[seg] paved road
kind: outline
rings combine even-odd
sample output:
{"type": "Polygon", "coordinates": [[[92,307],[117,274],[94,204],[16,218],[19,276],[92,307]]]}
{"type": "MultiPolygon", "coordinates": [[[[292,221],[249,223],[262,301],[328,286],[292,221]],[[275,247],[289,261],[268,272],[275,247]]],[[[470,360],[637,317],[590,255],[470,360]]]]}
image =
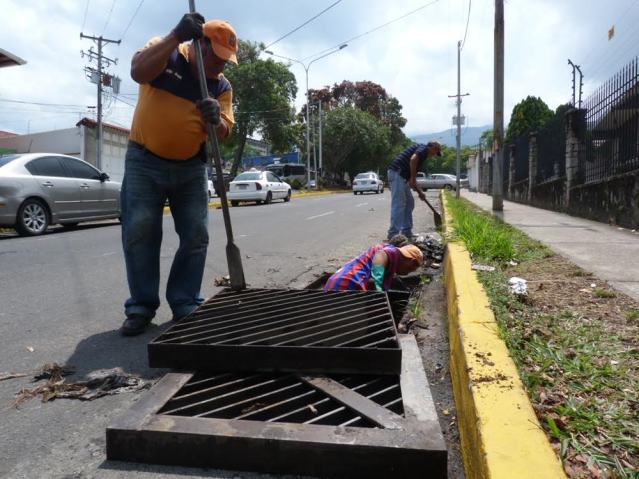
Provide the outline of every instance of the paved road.
{"type": "MultiPolygon", "coordinates": [[[[127,294],[118,222],[82,227],[75,231],[58,231],[34,238],[22,238],[0,234],[0,372],[30,372],[48,362],[67,363],[76,366],[78,378],[93,370],[121,366],[125,371],[155,379],[164,372],[146,367],[146,343],[165,326],[171,315],[166,305],[162,305],[151,331],[137,338],[121,338],[117,332],[122,320],[122,304],[127,294]]],[[[340,194],[300,199],[264,206],[243,206],[231,209],[236,241],[242,252],[246,277],[251,286],[300,287],[314,279],[316,273],[333,268],[384,236],[388,224],[390,197],[386,195],[362,195],[340,194]]],[[[16,392],[25,387],[33,387],[28,378],[0,381],[0,477],[23,478],[127,477],[133,470],[144,477],[248,477],[222,473],[133,465],[104,461],[105,427],[113,417],[126,411],[138,397],[139,393],[129,393],[88,402],[61,399],[46,404],[32,399],[17,410],[10,407],[16,392]]],[[[209,297],[218,289],[213,286],[214,278],[226,274],[225,243],[221,210],[210,210],[211,239],[202,295],[209,297]]],[[[164,218],[164,238],[161,256],[162,288],[165,284],[177,241],[171,217],[164,218]]],[[[417,205],[415,224],[423,228],[430,217],[425,205],[417,205]]]]}

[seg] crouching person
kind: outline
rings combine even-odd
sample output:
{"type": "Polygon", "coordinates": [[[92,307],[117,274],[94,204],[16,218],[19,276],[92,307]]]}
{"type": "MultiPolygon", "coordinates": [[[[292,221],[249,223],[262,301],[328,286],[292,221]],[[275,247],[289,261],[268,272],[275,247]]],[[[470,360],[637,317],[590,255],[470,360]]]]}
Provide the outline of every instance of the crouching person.
{"type": "Polygon", "coordinates": [[[372,280],[375,290],[380,291],[388,290],[395,275],[406,275],[418,269],[423,264],[423,254],[419,248],[411,244],[401,247],[397,247],[387,243],[380,243],[372,247],[347,263],[331,276],[324,287],[324,291],[355,290],[370,290],[369,281],[372,280]]]}

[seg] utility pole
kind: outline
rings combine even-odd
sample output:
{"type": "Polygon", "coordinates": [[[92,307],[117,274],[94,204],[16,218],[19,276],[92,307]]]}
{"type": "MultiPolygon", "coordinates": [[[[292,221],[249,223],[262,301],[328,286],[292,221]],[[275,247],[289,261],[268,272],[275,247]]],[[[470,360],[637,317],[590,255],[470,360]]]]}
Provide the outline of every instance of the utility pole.
{"type": "Polygon", "coordinates": [[[503,211],[503,171],[503,120],[504,90],[504,11],[503,0],[495,0],[494,52],[494,138],[493,149],[495,153],[493,156],[493,178],[492,197],[493,195],[492,207],[493,211],[503,211]]]}
{"type": "Polygon", "coordinates": [[[456,198],[459,198],[460,194],[461,146],[461,126],[463,119],[461,116],[461,98],[464,96],[469,96],[469,93],[461,94],[460,69],[461,41],[458,41],[457,78],[457,95],[449,95],[449,98],[456,97],[457,109],[457,115],[454,119],[454,123],[457,125],[456,140],[456,198]]]}
{"type": "MultiPolygon", "coordinates": [[[[318,113],[319,121],[319,166],[320,176],[323,176],[323,167],[322,144],[322,113],[321,98],[319,104],[319,115],[318,113]]],[[[319,186],[317,175],[316,171],[316,185],[319,186]]]]}
{"type": "Polygon", "coordinates": [[[316,131],[315,122],[316,124],[315,116],[317,115],[311,114],[312,136],[312,145],[314,178],[315,184],[315,188],[317,188],[317,154],[316,135],[316,131]]]}
{"type": "Polygon", "coordinates": [[[102,86],[104,73],[103,70],[103,61],[106,68],[112,64],[117,64],[117,59],[111,59],[103,56],[102,51],[104,44],[114,43],[119,45],[122,40],[113,40],[104,38],[101,36],[98,37],[80,34],[81,39],[90,39],[97,43],[98,50],[96,54],[91,47],[88,53],[83,51],[80,55],[89,57],[89,61],[97,61],[97,69],[89,68],[85,69],[90,75],[92,82],[95,78],[97,85],[97,116],[96,139],[96,167],[102,171],[102,141],[103,137],[102,130],[102,86]]]}

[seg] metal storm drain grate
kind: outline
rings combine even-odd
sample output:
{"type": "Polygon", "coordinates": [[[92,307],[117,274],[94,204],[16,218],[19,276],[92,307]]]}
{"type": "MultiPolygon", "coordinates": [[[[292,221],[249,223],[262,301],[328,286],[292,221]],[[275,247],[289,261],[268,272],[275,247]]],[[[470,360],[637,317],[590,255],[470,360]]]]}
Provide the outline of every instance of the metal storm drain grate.
{"type": "Polygon", "coordinates": [[[394,418],[394,414],[401,416],[403,412],[402,398],[398,375],[378,376],[307,377],[289,374],[244,374],[232,373],[215,375],[207,374],[196,374],[160,409],[160,414],[183,416],[289,423],[341,426],[378,427],[379,423],[332,397],[355,393],[361,397],[360,404],[367,404],[371,401],[387,410],[385,418],[394,418]]]}
{"type": "Polygon", "coordinates": [[[254,289],[238,291],[226,289],[206,302],[192,314],[171,327],[148,345],[150,367],[167,367],[196,370],[239,371],[292,371],[299,372],[396,374],[400,371],[401,355],[397,340],[397,333],[387,294],[374,292],[329,292],[308,290],[254,289]]]}
{"type": "Polygon", "coordinates": [[[304,474],[323,477],[374,478],[446,477],[446,450],[416,342],[413,336],[400,335],[402,362],[401,375],[332,375],[225,373],[168,374],[125,415],[107,428],[107,458],[112,460],[289,474],[304,474]]]}

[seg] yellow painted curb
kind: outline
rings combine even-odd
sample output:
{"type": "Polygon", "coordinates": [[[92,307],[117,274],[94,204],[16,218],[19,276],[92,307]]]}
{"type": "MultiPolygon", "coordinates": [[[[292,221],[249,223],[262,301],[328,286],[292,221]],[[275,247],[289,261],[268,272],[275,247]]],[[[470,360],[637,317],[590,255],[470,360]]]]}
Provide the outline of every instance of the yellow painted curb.
{"type": "MultiPolygon", "coordinates": [[[[517,479],[543,479],[566,478],[563,469],[536,417],[515,365],[504,342],[499,336],[496,320],[490,308],[488,297],[473,270],[470,255],[462,244],[450,241],[446,247],[444,271],[447,296],[452,383],[457,411],[465,473],[466,478],[517,479]]],[[[451,231],[450,214],[443,194],[442,201],[445,218],[445,230],[451,231]]]]}
{"type": "MultiPolygon", "coordinates": [[[[305,193],[298,192],[294,192],[291,198],[303,198],[317,196],[322,196],[341,193],[351,193],[351,190],[324,190],[320,191],[304,192],[305,193]]],[[[210,209],[216,208],[221,206],[221,202],[218,200],[213,202],[209,202],[208,208],[210,209]]],[[[170,212],[170,207],[166,206],[163,211],[165,215],[170,212]]]]}

